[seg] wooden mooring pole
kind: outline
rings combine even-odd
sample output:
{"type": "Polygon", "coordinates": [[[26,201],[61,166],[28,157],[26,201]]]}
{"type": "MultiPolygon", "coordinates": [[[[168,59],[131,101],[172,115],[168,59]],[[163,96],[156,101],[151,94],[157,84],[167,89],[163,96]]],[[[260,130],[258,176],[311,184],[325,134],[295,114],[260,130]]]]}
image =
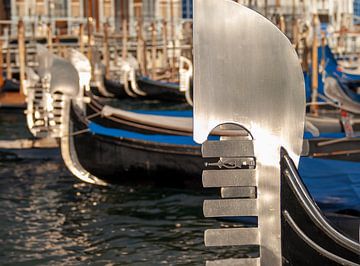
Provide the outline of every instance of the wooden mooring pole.
{"type": "Polygon", "coordinates": [[[175,61],[176,53],[175,48],[176,44],[175,37],[175,31],[174,12],[174,1],[172,0],[170,0],[170,12],[171,28],[171,32],[172,50],[171,70],[171,74],[172,78],[175,78],[176,72],[176,59],[175,61]]]}
{"type": "Polygon", "coordinates": [[[162,31],[162,38],[163,44],[162,48],[163,54],[163,68],[167,70],[169,66],[168,59],[168,38],[167,27],[167,23],[165,19],[163,20],[162,31]]]}
{"type": "Polygon", "coordinates": [[[128,54],[128,24],[126,19],[123,19],[122,22],[122,60],[127,60],[128,54]]]}
{"type": "Polygon", "coordinates": [[[84,27],[83,23],[80,23],[79,26],[79,48],[81,53],[84,53],[84,43],[83,39],[84,33],[84,27]]]}
{"type": "Polygon", "coordinates": [[[52,28],[51,23],[48,23],[47,26],[47,45],[50,52],[53,50],[53,43],[52,28]]]}
{"type": "Polygon", "coordinates": [[[317,14],[313,14],[313,33],[312,54],[312,83],[311,81],[312,87],[312,91],[311,100],[313,104],[311,106],[311,111],[314,115],[318,115],[318,105],[316,104],[318,97],[318,69],[319,65],[318,60],[318,40],[317,31],[319,24],[319,20],[317,14]]]}
{"type": "Polygon", "coordinates": [[[25,39],[25,26],[23,20],[20,20],[18,24],[18,46],[19,62],[20,82],[20,94],[24,95],[24,90],[25,72],[26,61],[25,54],[26,56],[25,39]]]}
{"type": "Polygon", "coordinates": [[[152,61],[151,74],[151,78],[155,80],[157,76],[156,73],[156,69],[157,51],[157,35],[156,26],[155,22],[152,22],[151,27],[151,57],[152,61]]]}
{"type": "Polygon", "coordinates": [[[10,36],[10,31],[9,33],[10,27],[6,29],[6,78],[9,80],[13,79],[12,78],[12,74],[11,59],[10,36]]]}
{"type": "Polygon", "coordinates": [[[108,80],[110,77],[110,60],[109,41],[109,24],[107,21],[103,26],[104,33],[103,46],[103,54],[105,66],[105,76],[108,80]]]}
{"type": "Polygon", "coordinates": [[[2,74],[3,72],[3,62],[4,64],[3,55],[3,42],[0,38],[0,88],[2,88],[4,84],[4,79],[2,74]]]}
{"type": "Polygon", "coordinates": [[[92,17],[89,17],[87,22],[88,30],[88,42],[87,56],[90,62],[91,66],[91,76],[93,80],[94,74],[94,69],[93,54],[93,50],[92,52],[93,46],[93,26],[94,22],[92,17]]]}
{"type": "Polygon", "coordinates": [[[142,20],[138,21],[137,30],[137,58],[139,62],[141,73],[146,76],[147,75],[146,60],[146,51],[145,42],[143,38],[142,31],[143,33],[142,20]]]}

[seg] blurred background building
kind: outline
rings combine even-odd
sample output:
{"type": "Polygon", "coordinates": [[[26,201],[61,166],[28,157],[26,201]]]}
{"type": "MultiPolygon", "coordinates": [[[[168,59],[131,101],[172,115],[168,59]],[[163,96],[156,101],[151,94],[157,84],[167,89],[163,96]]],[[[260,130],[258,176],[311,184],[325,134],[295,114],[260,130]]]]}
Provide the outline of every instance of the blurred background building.
{"type": "MultiPolygon", "coordinates": [[[[84,20],[88,17],[93,17],[96,22],[97,29],[101,29],[102,25],[107,21],[115,29],[121,29],[121,23],[124,19],[128,21],[129,25],[134,25],[134,21],[141,19],[144,23],[151,21],[158,20],[176,21],[186,19],[192,19],[193,9],[193,5],[192,0],[0,0],[0,19],[3,20],[9,19],[15,22],[21,19],[25,21],[30,21],[34,23],[49,22],[54,23],[53,27],[61,31],[67,29],[71,29],[72,24],[84,20]]],[[[272,15],[276,15],[288,16],[294,18],[294,14],[301,17],[308,16],[316,12],[319,16],[322,23],[331,23],[335,29],[339,30],[344,23],[348,25],[347,21],[359,22],[360,12],[360,0],[235,0],[240,3],[246,5],[271,18],[272,15]]],[[[130,31],[135,30],[130,28],[130,31]]]]}

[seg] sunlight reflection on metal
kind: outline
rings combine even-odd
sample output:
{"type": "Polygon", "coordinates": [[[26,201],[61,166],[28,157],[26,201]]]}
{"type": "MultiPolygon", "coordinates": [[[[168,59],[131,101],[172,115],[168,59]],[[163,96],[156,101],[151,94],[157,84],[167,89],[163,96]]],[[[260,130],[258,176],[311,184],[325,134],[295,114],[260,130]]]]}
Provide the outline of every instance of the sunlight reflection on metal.
{"type": "MultiPolygon", "coordinates": [[[[288,39],[270,21],[253,11],[230,0],[195,0],[194,28],[194,140],[203,144],[203,154],[219,155],[210,157],[231,158],[254,157],[256,162],[255,170],[257,197],[252,205],[246,205],[250,199],[233,199],[209,200],[204,202],[204,212],[206,216],[214,217],[221,216],[246,216],[250,213],[258,217],[257,231],[259,235],[259,243],[260,255],[259,259],[250,259],[252,265],[282,265],[280,203],[280,150],[283,146],[297,164],[302,150],[305,114],[305,94],[302,70],[296,53],[288,39]],[[247,130],[252,137],[253,152],[250,153],[249,142],[235,138],[223,138],[212,143],[206,140],[212,130],[220,125],[225,126],[230,123],[236,124],[247,130]],[[239,145],[229,145],[229,141],[235,142],[239,145]]],[[[221,243],[221,245],[232,245],[225,233],[214,240],[211,229],[205,236],[205,243],[221,243]]],[[[232,237],[242,243],[241,239],[249,239],[249,246],[257,235],[246,231],[236,231],[232,237]]],[[[225,186],[224,177],[229,178],[228,170],[216,170],[214,173],[217,186],[225,186]]],[[[238,178],[242,178],[242,170],[240,166],[238,178]]],[[[249,262],[238,260],[241,265],[249,262]]]]}

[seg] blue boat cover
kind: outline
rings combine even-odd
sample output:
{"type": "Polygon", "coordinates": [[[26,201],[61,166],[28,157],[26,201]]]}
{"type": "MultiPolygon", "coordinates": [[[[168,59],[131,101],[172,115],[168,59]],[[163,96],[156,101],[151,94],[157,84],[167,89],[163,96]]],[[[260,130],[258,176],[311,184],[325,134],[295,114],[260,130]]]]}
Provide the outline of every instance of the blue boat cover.
{"type": "MultiPolygon", "coordinates": [[[[129,131],[110,128],[104,127],[93,122],[90,122],[89,128],[92,133],[102,135],[114,137],[132,138],[141,140],[146,141],[151,141],[161,143],[177,144],[196,145],[191,136],[176,136],[162,135],[142,134],[136,133],[129,131]]],[[[133,112],[142,114],[155,115],[167,116],[174,117],[193,117],[193,110],[171,110],[173,111],[165,110],[133,110],[133,112]]],[[[345,138],[345,133],[322,133],[317,138],[345,138]]],[[[310,132],[304,132],[304,139],[310,139],[314,138],[310,132]]]]}
{"type": "Polygon", "coordinates": [[[138,140],[152,142],[165,144],[180,145],[197,145],[193,140],[192,136],[182,136],[172,135],[150,134],[146,134],[129,131],[118,129],[104,127],[93,122],[90,122],[88,126],[91,133],[96,134],[120,138],[136,139],[138,140]]]}
{"type": "Polygon", "coordinates": [[[346,136],[346,134],[342,132],[334,133],[321,133],[319,136],[315,137],[309,132],[305,132],[304,135],[304,139],[308,139],[321,138],[333,138],[331,139],[345,138],[346,136]]]}
{"type": "Polygon", "coordinates": [[[342,161],[304,157],[300,159],[299,172],[310,193],[318,204],[322,207],[330,211],[349,209],[360,211],[360,163],[342,161]]]}
{"type": "MultiPolygon", "coordinates": [[[[324,51],[322,47],[318,47],[318,60],[319,66],[323,57],[324,57],[325,61],[325,70],[326,74],[325,77],[330,76],[336,79],[344,92],[353,100],[360,103],[360,96],[350,88],[352,84],[360,84],[360,75],[357,75],[345,73],[340,70],[337,61],[332,52],[329,46],[324,46],[324,51]]],[[[309,102],[311,101],[311,74],[304,73],[305,86],[306,94],[306,101],[309,102]]],[[[319,72],[318,77],[318,93],[324,95],[324,87],[323,76],[319,72]]],[[[324,100],[320,98],[318,99],[321,103],[324,100]]]]}

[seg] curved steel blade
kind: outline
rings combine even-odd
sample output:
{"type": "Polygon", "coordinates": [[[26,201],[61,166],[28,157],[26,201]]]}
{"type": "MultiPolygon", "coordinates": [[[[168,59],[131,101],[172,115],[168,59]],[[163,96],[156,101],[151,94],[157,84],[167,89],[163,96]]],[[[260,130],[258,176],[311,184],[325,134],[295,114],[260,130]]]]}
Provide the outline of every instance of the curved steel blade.
{"type": "Polygon", "coordinates": [[[268,146],[284,146],[296,163],[301,152],[304,126],[305,106],[305,94],[303,76],[297,55],[291,44],[284,34],[268,20],[255,12],[230,0],[196,0],[194,18],[194,67],[195,71],[194,108],[194,140],[200,143],[204,142],[212,129],[221,124],[231,122],[241,125],[250,132],[255,140],[264,140],[264,149],[268,146]],[[271,143],[267,142],[271,135],[271,143]]]}

